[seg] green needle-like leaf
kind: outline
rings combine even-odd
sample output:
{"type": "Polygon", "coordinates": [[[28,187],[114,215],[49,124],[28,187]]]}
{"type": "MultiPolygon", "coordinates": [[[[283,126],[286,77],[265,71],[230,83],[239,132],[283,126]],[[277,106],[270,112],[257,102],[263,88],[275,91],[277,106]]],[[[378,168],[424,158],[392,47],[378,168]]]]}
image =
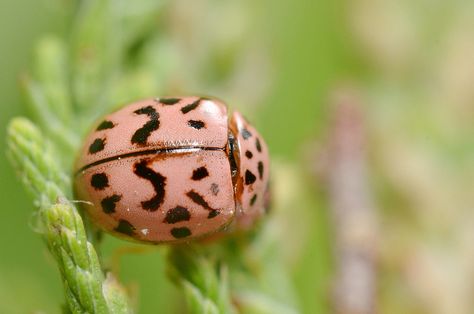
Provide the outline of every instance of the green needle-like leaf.
{"type": "Polygon", "coordinates": [[[61,271],[65,286],[67,302],[72,313],[127,313],[131,311],[126,303],[124,294],[122,294],[120,302],[117,301],[117,293],[103,293],[109,290],[104,290],[105,282],[95,249],[87,239],[82,219],[74,205],[67,198],[67,193],[62,191],[70,191],[70,185],[69,180],[65,180],[66,175],[58,168],[58,163],[47,143],[43,138],[40,131],[29,120],[22,118],[16,118],[10,124],[8,130],[8,143],[11,158],[24,182],[28,186],[38,203],[39,217],[41,230],[51,252],[56,260],[61,271]],[[106,298],[111,297],[110,303],[106,298]]]}

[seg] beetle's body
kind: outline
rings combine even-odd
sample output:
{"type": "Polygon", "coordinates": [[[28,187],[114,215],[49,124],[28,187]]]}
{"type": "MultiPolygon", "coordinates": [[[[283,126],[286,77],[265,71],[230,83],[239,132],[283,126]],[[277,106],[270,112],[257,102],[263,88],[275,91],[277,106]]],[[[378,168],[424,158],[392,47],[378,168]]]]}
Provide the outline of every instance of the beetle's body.
{"type": "Polygon", "coordinates": [[[194,97],[149,99],[131,104],[104,118],[87,138],[76,166],[75,190],[78,198],[92,203],[85,206],[93,222],[105,230],[130,239],[152,243],[171,242],[200,237],[219,231],[234,221],[237,227],[248,228],[264,211],[264,195],[268,180],[268,152],[265,144],[254,128],[246,123],[239,113],[234,113],[229,124],[226,106],[219,101],[194,97]]]}

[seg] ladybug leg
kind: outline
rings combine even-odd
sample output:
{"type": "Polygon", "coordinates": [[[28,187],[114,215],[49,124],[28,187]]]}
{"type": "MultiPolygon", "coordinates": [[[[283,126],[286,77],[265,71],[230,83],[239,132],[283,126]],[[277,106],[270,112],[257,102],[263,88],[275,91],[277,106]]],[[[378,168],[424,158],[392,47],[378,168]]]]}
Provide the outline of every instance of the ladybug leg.
{"type": "Polygon", "coordinates": [[[264,205],[265,213],[267,213],[267,214],[271,212],[273,208],[273,197],[271,191],[271,181],[269,181],[267,185],[266,189],[264,193],[264,205]]]}
{"type": "Polygon", "coordinates": [[[121,258],[125,255],[138,255],[147,254],[151,253],[156,252],[157,248],[153,246],[123,246],[114,250],[110,258],[110,264],[109,266],[111,271],[116,274],[120,273],[120,264],[121,258]]]}

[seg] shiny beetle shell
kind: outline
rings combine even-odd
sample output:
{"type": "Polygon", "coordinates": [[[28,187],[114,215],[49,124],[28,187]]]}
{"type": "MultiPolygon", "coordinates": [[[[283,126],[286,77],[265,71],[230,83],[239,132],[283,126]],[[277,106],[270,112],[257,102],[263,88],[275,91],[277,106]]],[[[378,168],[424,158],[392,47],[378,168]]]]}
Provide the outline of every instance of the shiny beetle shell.
{"type": "Polygon", "coordinates": [[[147,99],[133,103],[105,117],[86,138],[75,167],[75,192],[78,200],[86,201],[83,206],[94,223],[104,230],[126,239],[155,243],[183,241],[216,233],[232,223],[234,229],[248,229],[264,214],[269,175],[269,160],[267,146],[258,132],[236,111],[228,122],[227,107],[219,100],[193,97],[147,99]]]}

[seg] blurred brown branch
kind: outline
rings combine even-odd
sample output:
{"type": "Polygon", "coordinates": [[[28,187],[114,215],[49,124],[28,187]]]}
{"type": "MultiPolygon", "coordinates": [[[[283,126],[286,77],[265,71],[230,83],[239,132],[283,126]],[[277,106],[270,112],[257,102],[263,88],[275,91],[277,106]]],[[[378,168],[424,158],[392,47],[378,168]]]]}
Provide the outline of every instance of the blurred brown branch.
{"type": "Polygon", "coordinates": [[[331,103],[332,117],[328,140],[318,161],[320,173],[327,187],[329,202],[333,224],[336,270],[334,282],[333,308],[336,313],[357,314],[376,313],[376,231],[377,227],[372,194],[368,181],[366,148],[363,109],[360,105],[357,94],[349,89],[342,89],[337,92],[331,103]]]}

